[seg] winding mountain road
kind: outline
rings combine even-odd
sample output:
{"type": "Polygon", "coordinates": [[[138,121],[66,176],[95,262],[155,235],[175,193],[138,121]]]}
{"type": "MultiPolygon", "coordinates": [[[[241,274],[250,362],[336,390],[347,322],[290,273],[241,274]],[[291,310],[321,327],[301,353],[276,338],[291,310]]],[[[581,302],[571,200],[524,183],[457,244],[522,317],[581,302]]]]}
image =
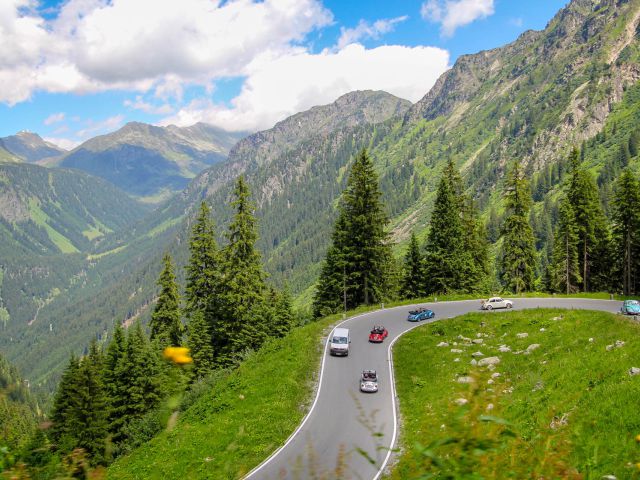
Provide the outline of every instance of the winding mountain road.
{"type": "MultiPolygon", "coordinates": [[[[445,319],[471,312],[479,311],[479,300],[468,300],[396,307],[372,312],[347,319],[339,325],[349,329],[352,341],[349,355],[345,357],[331,357],[325,344],[318,390],[310,411],[301,424],[284,445],[246,476],[245,480],[307,479],[323,473],[327,474],[339,468],[351,478],[373,480],[380,478],[397,440],[396,402],[391,351],[392,343],[404,333],[427,322],[411,323],[406,320],[408,310],[423,306],[433,310],[437,316],[431,322],[445,319]],[[376,369],[379,377],[379,393],[365,394],[359,391],[359,378],[363,369],[376,369]],[[368,339],[369,330],[378,323],[385,326],[390,334],[383,344],[369,344],[368,339]]],[[[617,312],[621,306],[619,301],[561,298],[514,299],[514,309],[549,308],[583,309],[617,312]]],[[[499,314],[494,311],[486,314],[499,314]]]]}

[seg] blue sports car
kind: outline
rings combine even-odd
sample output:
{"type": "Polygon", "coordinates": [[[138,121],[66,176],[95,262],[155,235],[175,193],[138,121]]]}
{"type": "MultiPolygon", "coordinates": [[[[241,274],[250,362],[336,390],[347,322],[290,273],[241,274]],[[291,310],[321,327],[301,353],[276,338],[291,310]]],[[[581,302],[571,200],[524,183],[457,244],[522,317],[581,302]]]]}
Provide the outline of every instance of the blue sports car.
{"type": "Polygon", "coordinates": [[[629,315],[640,315],[640,303],[636,300],[625,300],[621,308],[621,312],[624,314],[629,315]]]}
{"type": "Polygon", "coordinates": [[[419,308],[418,310],[410,311],[407,320],[412,322],[416,322],[429,319],[434,318],[435,314],[432,310],[424,308],[419,308]]]}

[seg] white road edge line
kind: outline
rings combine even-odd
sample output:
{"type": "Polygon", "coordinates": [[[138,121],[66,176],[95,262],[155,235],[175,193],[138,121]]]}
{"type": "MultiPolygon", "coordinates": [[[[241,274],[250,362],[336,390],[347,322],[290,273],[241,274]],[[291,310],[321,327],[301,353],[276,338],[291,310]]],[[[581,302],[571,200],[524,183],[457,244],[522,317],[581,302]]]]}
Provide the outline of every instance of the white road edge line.
{"type": "Polygon", "coordinates": [[[395,382],[393,364],[393,355],[392,348],[395,342],[406,333],[420,326],[432,323],[437,320],[423,323],[419,322],[412,327],[402,332],[392,340],[388,347],[388,357],[390,376],[390,382],[392,394],[393,424],[393,431],[391,443],[388,449],[387,454],[381,466],[373,480],[378,480],[386,467],[393,450],[397,434],[397,422],[396,397],[395,382]]]}
{"type": "MultiPolygon", "coordinates": [[[[310,409],[294,432],[290,435],[284,444],[276,450],[260,464],[250,471],[242,480],[246,480],[257,473],[268,464],[292,441],[304,426],[314,409],[319,398],[321,389],[324,370],[327,354],[327,348],[330,338],[330,333],[325,342],[319,380],[318,387],[314,401],[310,409]]],[[[375,310],[350,317],[333,326],[331,332],[336,328],[349,321],[369,314],[384,310],[393,310],[399,308],[407,308],[404,306],[399,306],[386,309],[381,309],[375,310]]],[[[394,432],[395,430],[395,411],[394,409],[394,432]]]]}
{"type": "MultiPolygon", "coordinates": [[[[284,444],[273,452],[270,456],[244,476],[241,480],[247,480],[258,472],[268,464],[285,448],[290,444],[305,424],[313,411],[318,400],[321,389],[327,350],[330,334],[325,342],[318,386],[313,404],[310,409],[294,432],[290,435],[284,444]]],[[[392,440],[389,449],[381,467],[373,480],[378,480],[384,469],[390,457],[396,439],[397,431],[397,414],[395,398],[396,397],[392,355],[391,348],[397,339],[406,333],[420,326],[428,323],[419,323],[398,335],[389,345],[388,352],[390,367],[390,376],[392,392],[392,402],[394,417],[394,424],[392,440]]],[[[349,321],[367,315],[385,310],[392,310],[406,308],[410,309],[416,306],[432,305],[432,303],[423,304],[419,304],[402,305],[395,307],[375,310],[350,317],[333,326],[331,332],[336,328],[349,321]]],[[[476,300],[455,300],[446,303],[472,301],[476,300]]],[[[600,300],[598,299],[587,299],[590,300],[600,300]]]]}

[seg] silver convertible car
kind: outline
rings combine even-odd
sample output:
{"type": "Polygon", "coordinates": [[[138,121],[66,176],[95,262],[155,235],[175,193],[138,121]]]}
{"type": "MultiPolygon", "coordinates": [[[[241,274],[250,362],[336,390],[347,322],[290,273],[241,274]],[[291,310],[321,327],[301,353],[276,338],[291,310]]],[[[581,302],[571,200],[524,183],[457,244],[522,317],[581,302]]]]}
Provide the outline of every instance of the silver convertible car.
{"type": "Polygon", "coordinates": [[[378,391],[378,381],[377,374],[375,370],[363,370],[360,382],[360,388],[361,392],[374,393],[378,391]]]}

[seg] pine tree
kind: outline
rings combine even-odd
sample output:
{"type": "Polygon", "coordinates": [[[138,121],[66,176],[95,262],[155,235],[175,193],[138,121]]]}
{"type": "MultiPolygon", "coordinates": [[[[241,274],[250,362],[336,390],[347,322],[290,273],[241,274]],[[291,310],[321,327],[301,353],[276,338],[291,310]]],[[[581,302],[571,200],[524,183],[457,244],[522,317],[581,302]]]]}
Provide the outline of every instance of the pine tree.
{"type": "Polygon", "coordinates": [[[103,356],[95,340],[91,343],[89,354],[82,359],[78,372],[78,388],[72,402],[75,422],[80,427],[78,431],[76,447],[84,449],[87,453],[92,464],[105,464],[105,456],[106,442],[108,431],[107,411],[106,409],[107,403],[101,375],[103,370],[103,356]]]}
{"type": "Polygon", "coordinates": [[[362,150],[357,156],[351,169],[346,188],[340,199],[339,212],[332,235],[332,245],[328,250],[316,288],[313,307],[314,315],[318,316],[357,306],[385,300],[396,287],[394,281],[396,268],[385,229],[387,218],[381,198],[377,175],[366,150],[362,150]]]}
{"type": "Polygon", "coordinates": [[[552,275],[552,286],[555,291],[559,291],[568,294],[576,292],[578,289],[577,285],[581,282],[580,272],[578,258],[578,237],[577,233],[578,229],[571,205],[566,197],[560,204],[559,209],[559,220],[556,231],[556,235],[554,243],[555,246],[553,258],[552,275]]]}
{"type": "Polygon", "coordinates": [[[424,263],[417,238],[413,231],[411,237],[407,252],[405,256],[404,269],[404,274],[402,290],[402,294],[403,298],[419,298],[425,295],[423,286],[425,282],[424,279],[424,263]]]}
{"type": "Polygon", "coordinates": [[[199,214],[193,226],[189,245],[190,253],[189,263],[186,267],[187,275],[187,281],[185,295],[185,310],[188,317],[197,310],[204,311],[208,304],[215,300],[220,279],[220,257],[216,240],[214,224],[210,216],[210,210],[205,201],[202,201],[199,214]]]}
{"type": "Polygon", "coordinates": [[[478,219],[478,213],[472,199],[463,196],[462,213],[463,241],[464,254],[462,255],[466,262],[462,285],[463,290],[467,292],[477,292],[482,290],[488,279],[490,273],[489,248],[485,227],[478,219]]]}
{"type": "Polygon", "coordinates": [[[73,414],[74,400],[78,390],[78,374],[80,367],[80,362],[72,353],[68,364],[62,376],[55,394],[51,417],[52,425],[51,433],[58,450],[64,453],[71,451],[77,443],[78,434],[80,427],[76,422],[73,414]]]}
{"type": "Polygon", "coordinates": [[[460,196],[460,187],[453,164],[450,159],[440,180],[432,213],[429,232],[425,247],[425,289],[427,294],[454,292],[462,289],[464,272],[470,259],[465,258],[465,243],[461,212],[462,206],[462,200],[460,196]]]}
{"type": "Polygon", "coordinates": [[[135,326],[129,329],[127,337],[125,358],[123,364],[123,375],[125,375],[127,401],[121,413],[124,428],[133,420],[141,417],[150,410],[158,405],[163,395],[161,386],[162,382],[159,351],[151,346],[145,335],[139,322],[136,322],[135,326]]]}
{"type": "Polygon", "coordinates": [[[640,184],[635,178],[630,169],[625,169],[617,182],[613,202],[613,231],[619,275],[622,279],[616,283],[621,286],[625,295],[637,292],[636,284],[638,273],[638,260],[640,256],[640,184]]]}
{"type": "MultiPolygon", "coordinates": [[[[575,217],[579,242],[578,247],[583,291],[588,291],[590,286],[589,279],[591,273],[593,251],[597,249],[599,239],[607,238],[606,224],[600,203],[597,186],[590,173],[579,167],[577,162],[578,152],[574,149],[570,158],[572,169],[567,195],[575,217]]],[[[593,272],[599,274],[603,272],[593,272]]]]}
{"type": "Polygon", "coordinates": [[[286,285],[282,292],[273,291],[274,304],[275,316],[274,321],[271,327],[271,336],[278,337],[283,337],[290,331],[294,324],[294,315],[291,296],[287,286],[286,285]]]}
{"type": "Polygon", "coordinates": [[[127,373],[125,363],[125,358],[127,350],[126,338],[124,330],[121,324],[117,323],[114,329],[113,337],[109,343],[106,352],[104,360],[103,373],[104,387],[107,400],[108,428],[114,443],[119,443],[123,438],[122,430],[124,425],[123,413],[127,407],[128,400],[127,387],[127,373]]]}
{"type": "Polygon", "coordinates": [[[521,171],[519,163],[516,161],[506,180],[504,196],[507,215],[503,227],[503,246],[502,269],[505,286],[516,293],[533,290],[534,286],[536,265],[535,241],[529,221],[529,211],[531,203],[531,196],[527,179],[521,171]]]}
{"type": "Polygon", "coordinates": [[[264,302],[265,282],[265,274],[262,266],[260,254],[255,247],[258,237],[254,206],[251,202],[249,188],[241,175],[236,182],[234,193],[235,199],[232,204],[236,211],[227,233],[228,244],[223,251],[222,274],[219,305],[214,314],[213,330],[214,354],[219,365],[228,365],[236,361],[238,357],[244,350],[259,347],[266,337],[265,327],[261,317],[261,307],[264,302]]]}
{"type": "Polygon", "coordinates": [[[158,281],[161,291],[151,317],[150,325],[151,333],[151,340],[158,339],[161,346],[177,346],[181,343],[182,331],[182,326],[180,318],[179,295],[171,257],[169,254],[165,254],[163,261],[164,266],[158,281]]]}
{"type": "Polygon", "coordinates": [[[196,379],[205,376],[213,370],[214,363],[213,348],[211,342],[211,335],[208,324],[205,319],[203,311],[195,309],[191,315],[191,319],[188,325],[188,334],[187,345],[190,349],[191,356],[193,359],[193,374],[196,379]]]}

